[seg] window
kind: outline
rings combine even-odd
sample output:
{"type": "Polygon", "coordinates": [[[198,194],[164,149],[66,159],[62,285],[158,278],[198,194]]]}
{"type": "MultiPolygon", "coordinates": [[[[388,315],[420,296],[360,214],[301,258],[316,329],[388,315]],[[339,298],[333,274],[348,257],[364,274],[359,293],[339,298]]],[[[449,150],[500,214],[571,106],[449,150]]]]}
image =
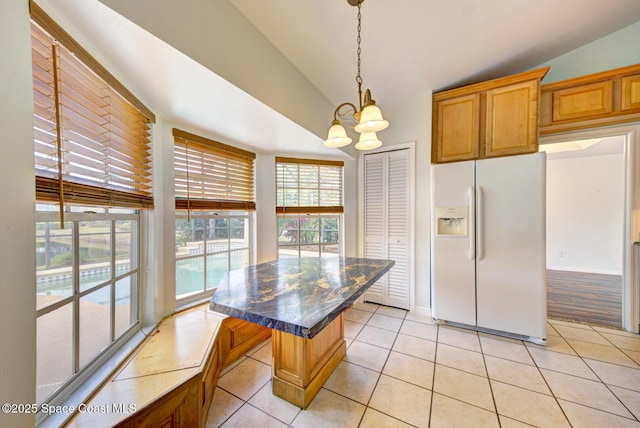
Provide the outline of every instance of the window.
{"type": "Polygon", "coordinates": [[[179,300],[210,291],[216,288],[225,273],[231,270],[245,267],[250,264],[250,218],[247,212],[219,212],[193,211],[188,215],[186,211],[178,211],[176,221],[176,295],[179,300]]]}
{"type": "Polygon", "coordinates": [[[340,254],[340,227],[340,217],[329,215],[314,215],[308,214],[303,216],[291,215],[278,215],[278,236],[279,258],[298,257],[338,257],[340,254]]]}
{"type": "Polygon", "coordinates": [[[149,131],[152,114],[63,30],[34,3],[30,3],[33,69],[34,107],[34,144],[36,187],[36,290],[37,344],[36,399],[38,403],[60,401],[73,389],[75,380],[82,374],[88,375],[125,340],[139,330],[140,279],[140,209],[153,207],[149,131]]]}
{"type": "Polygon", "coordinates": [[[133,210],[114,210],[92,207],[90,213],[76,212],[77,208],[67,214],[62,229],[57,214],[44,205],[38,205],[36,217],[36,252],[37,356],[37,377],[36,400],[41,402],[77,373],[85,369],[103,352],[134,327],[138,326],[139,318],[138,304],[139,298],[139,214],[133,210]]]}
{"type": "Polygon", "coordinates": [[[341,222],[343,210],[343,161],[325,161],[276,157],[276,207],[278,226],[278,248],[279,258],[294,257],[338,257],[341,251],[341,222]]]}
{"type": "Polygon", "coordinates": [[[176,208],[175,238],[176,250],[176,296],[180,305],[211,295],[224,274],[230,270],[241,268],[251,264],[251,211],[255,211],[254,153],[243,150],[176,129],[174,129],[175,146],[174,154],[176,208]]]}

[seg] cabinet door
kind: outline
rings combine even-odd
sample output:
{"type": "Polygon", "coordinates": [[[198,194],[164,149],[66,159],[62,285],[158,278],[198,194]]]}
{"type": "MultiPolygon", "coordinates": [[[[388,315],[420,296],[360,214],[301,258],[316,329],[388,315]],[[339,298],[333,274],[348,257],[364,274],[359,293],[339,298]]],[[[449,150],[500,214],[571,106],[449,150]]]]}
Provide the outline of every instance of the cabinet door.
{"type": "Polygon", "coordinates": [[[603,81],[555,91],[553,93],[553,103],[552,116],[554,122],[566,120],[584,119],[599,115],[611,113],[613,110],[613,81],[603,81]]]}
{"type": "Polygon", "coordinates": [[[537,80],[533,80],[505,86],[487,91],[486,134],[486,141],[485,156],[490,157],[519,154],[532,153],[538,151],[538,110],[539,84],[537,80]]]}
{"type": "Polygon", "coordinates": [[[577,130],[597,128],[610,125],[634,122],[640,121],[640,63],[629,66],[605,71],[548,84],[541,86],[540,113],[540,134],[548,135],[577,130]]]}
{"type": "Polygon", "coordinates": [[[625,110],[640,109],[640,74],[634,74],[636,75],[626,76],[622,78],[622,110],[625,111],[625,110]]]}
{"type": "Polygon", "coordinates": [[[455,161],[476,159],[479,154],[480,114],[480,94],[476,93],[450,99],[434,102],[435,111],[433,161],[434,163],[455,161]]]}

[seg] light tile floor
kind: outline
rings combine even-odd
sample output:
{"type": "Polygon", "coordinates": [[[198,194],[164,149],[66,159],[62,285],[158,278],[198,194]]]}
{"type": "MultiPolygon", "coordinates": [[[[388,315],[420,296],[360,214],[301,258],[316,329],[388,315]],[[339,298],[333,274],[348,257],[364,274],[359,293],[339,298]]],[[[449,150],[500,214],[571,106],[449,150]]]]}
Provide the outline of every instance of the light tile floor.
{"type": "Polygon", "coordinates": [[[402,310],[365,303],[357,305],[345,312],[345,334],[347,342],[347,355],[307,409],[303,411],[271,394],[271,342],[267,341],[224,370],[219,380],[206,426],[211,427],[408,427],[589,427],[640,427],[640,336],[616,330],[552,320],[548,324],[548,343],[546,347],[486,334],[433,324],[431,320],[402,310]]]}

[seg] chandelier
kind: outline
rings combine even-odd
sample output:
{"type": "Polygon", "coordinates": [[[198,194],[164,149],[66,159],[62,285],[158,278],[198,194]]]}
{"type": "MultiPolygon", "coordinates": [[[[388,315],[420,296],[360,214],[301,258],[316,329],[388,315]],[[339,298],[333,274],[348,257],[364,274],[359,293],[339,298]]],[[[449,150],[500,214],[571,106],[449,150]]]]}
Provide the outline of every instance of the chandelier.
{"type": "Polygon", "coordinates": [[[357,70],[356,81],[358,89],[359,108],[349,102],[341,103],[334,112],[334,119],[328,133],[328,138],[324,141],[324,146],[336,148],[349,145],[353,140],[347,135],[341,121],[349,123],[360,136],[355,148],[359,150],[371,150],[379,147],[383,144],[377,137],[376,132],[386,129],[389,124],[382,116],[381,112],[372,98],[370,90],[366,89],[363,98],[362,85],[362,79],[360,73],[361,57],[361,5],[365,0],[346,0],[350,5],[358,7],[357,22],[357,70]]]}

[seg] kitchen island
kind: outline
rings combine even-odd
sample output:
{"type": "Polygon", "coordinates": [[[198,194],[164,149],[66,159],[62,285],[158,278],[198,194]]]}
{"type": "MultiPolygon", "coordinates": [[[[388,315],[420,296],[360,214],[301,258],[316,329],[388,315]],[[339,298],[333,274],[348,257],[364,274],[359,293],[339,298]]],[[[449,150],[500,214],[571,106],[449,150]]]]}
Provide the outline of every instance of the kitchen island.
{"type": "Polygon", "coordinates": [[[344,338],[343,312],[361,295],[396,263],[392,260],[339,257],[335,258],[287,258],[260,264],[227,273],[218,286],[210,304],[211,310],[271,328],[273,341],[272,390],[273,394],[301,408],[305,409],[346,354],[346,344],[344,338]]]}

